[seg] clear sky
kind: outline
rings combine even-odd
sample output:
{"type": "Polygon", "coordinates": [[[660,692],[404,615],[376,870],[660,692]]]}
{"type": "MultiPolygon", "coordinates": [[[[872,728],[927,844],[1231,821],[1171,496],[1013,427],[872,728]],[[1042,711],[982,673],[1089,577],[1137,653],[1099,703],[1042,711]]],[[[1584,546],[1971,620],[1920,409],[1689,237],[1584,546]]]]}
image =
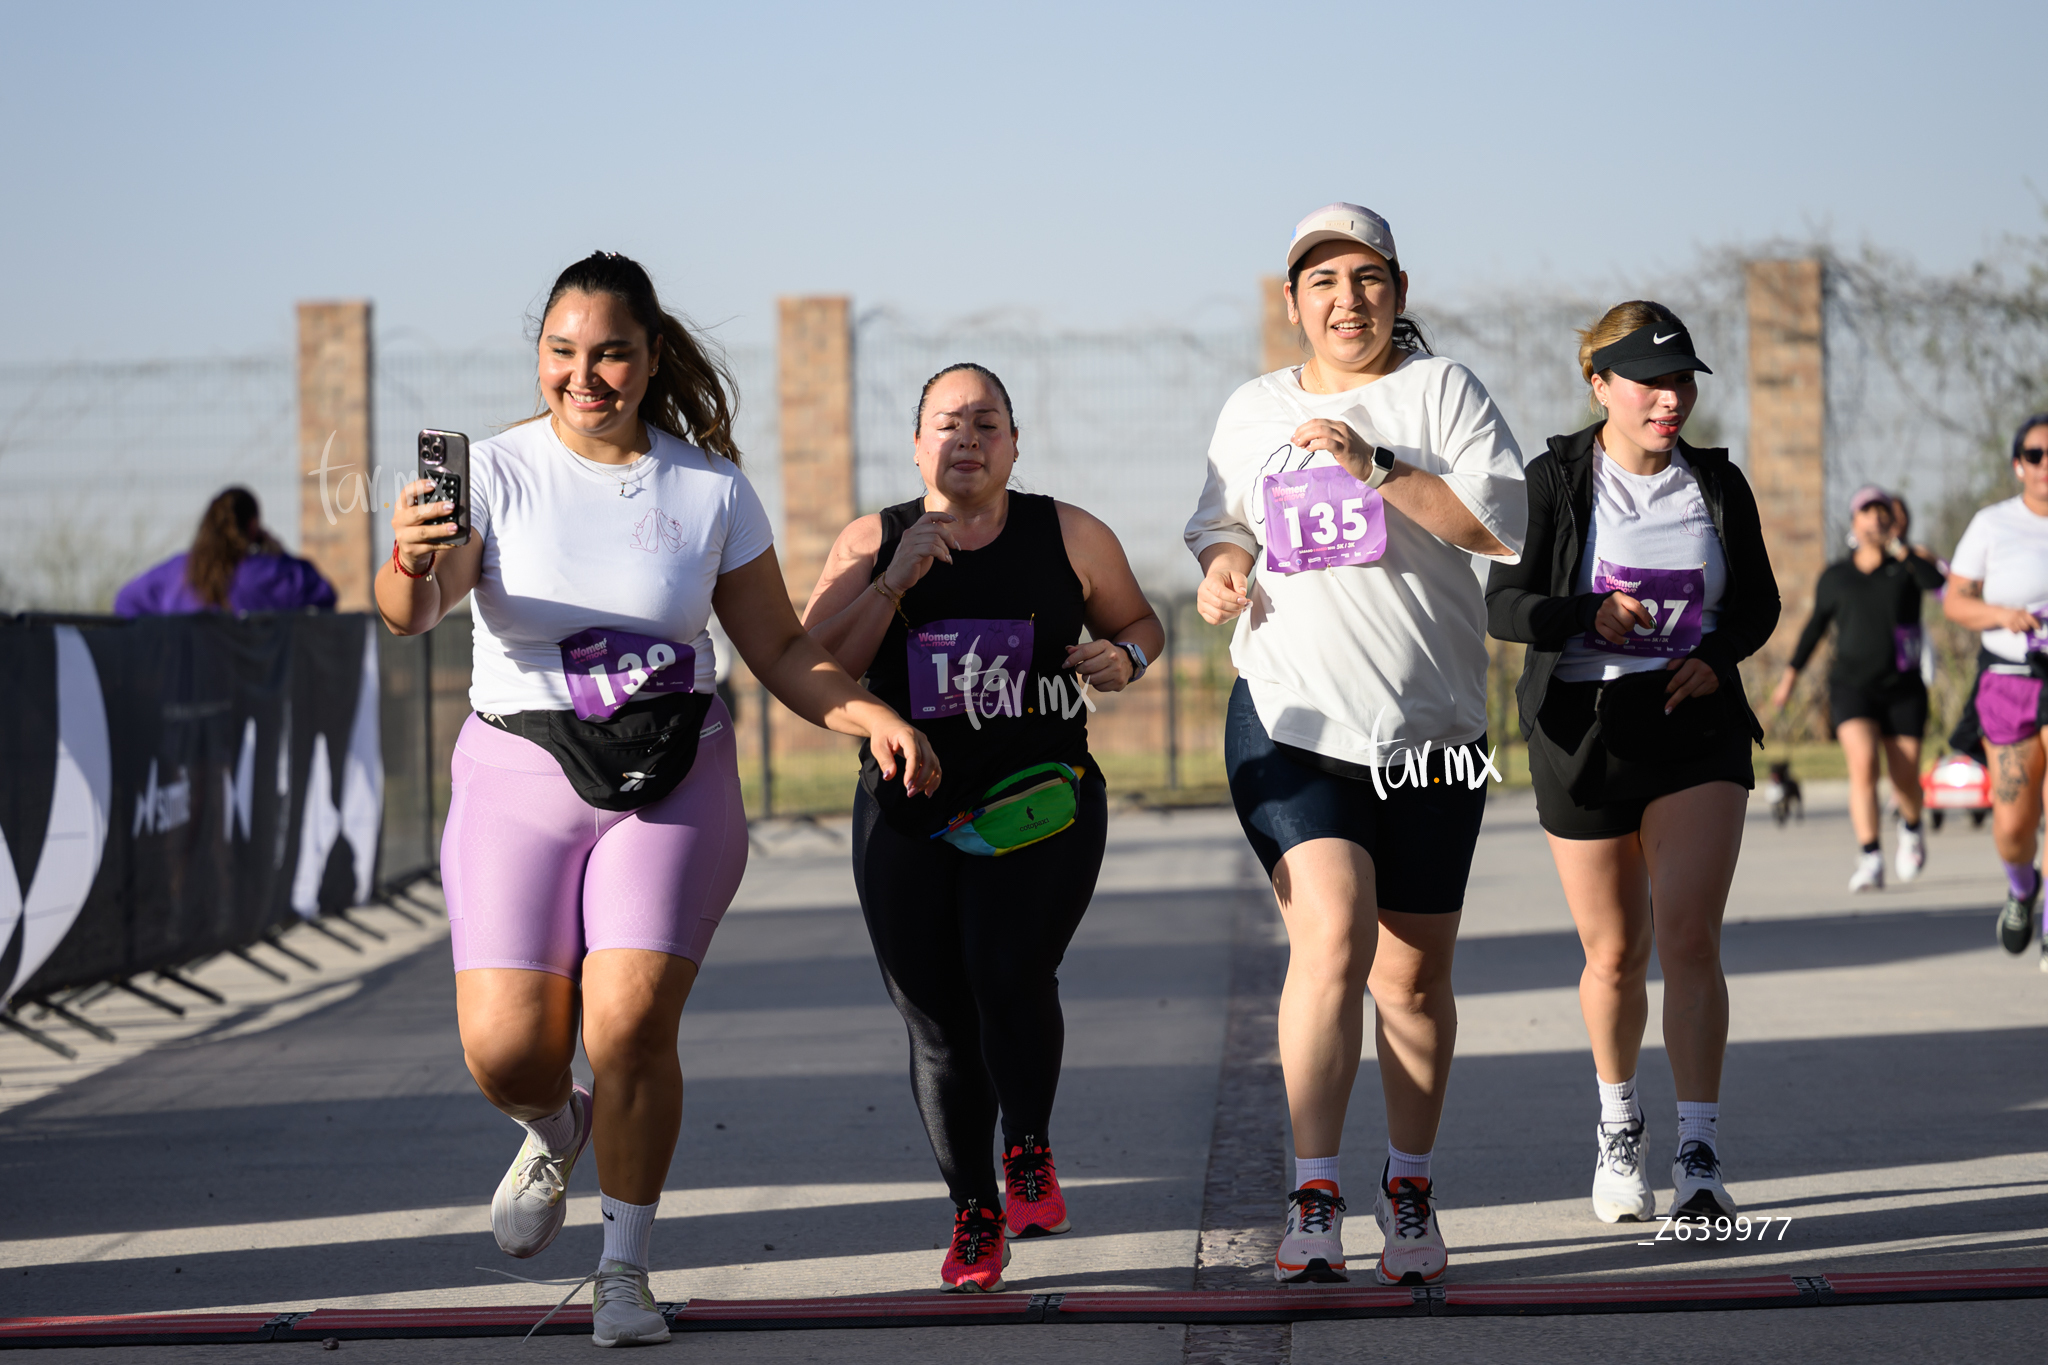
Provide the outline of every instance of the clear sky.
{"type": "Polygon", "coordinates": [[[593,248],[624,250],[650,265],[669,300],[738,345],[771,341],[777,294],[837,291],[934,321],[1008,308],[1059,326],[1220,325],[1251,316],[1256,276],[1275,270],[1293,221],[1332,198],[1365,202],[1391,219],[1421,309],[1433,295],[1473,304],[1497,287],[1606,287],[1682,268],[1699,248],[1825,234],[1841,245],[1877,244],[1939,268],[1967,263],[2004,233],[2042,231],[2048,160],[2041,65],[2048,5],[2032,3],[1447,4],[1115,4],[6,4],[0,50],[0,137],[7,180],[0,230],[11,306],[0,361],[240,352],[288,346],[296,298],[370,296],[383,334],[447,347],[510,343],[558,268],[593,248]]]}

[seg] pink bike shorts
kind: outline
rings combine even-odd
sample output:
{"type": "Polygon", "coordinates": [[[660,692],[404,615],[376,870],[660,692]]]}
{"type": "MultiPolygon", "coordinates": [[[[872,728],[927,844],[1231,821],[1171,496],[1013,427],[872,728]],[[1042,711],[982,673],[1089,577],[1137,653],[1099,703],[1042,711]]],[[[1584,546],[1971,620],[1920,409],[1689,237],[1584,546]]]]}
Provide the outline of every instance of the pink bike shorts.
{"type": "Polygon", "coordinates": [[[1975,701],[1982,733],[1987,742],[2000,745],[2018,744],[2030,738],[2041,726],[2043,682],[2028,675],[2000,673],[1988,669],[1980,675],[1975,701]]]}
{"type": "Polygon", "coordinates": [[[733,724],[723,703],[715,700],[707,714],[693,768],[683,782],[662,800],[629,812],[602,811],[585,804],[546,749],[470,716],[458,737],[452,765],[452,797],[442,845],[442,870],[455,969],[504,968],[544,971],[576,979],[585,954],[601,949],[634,948],[664,952],[700,963],[741,879],[749,855],[733,724]]]}

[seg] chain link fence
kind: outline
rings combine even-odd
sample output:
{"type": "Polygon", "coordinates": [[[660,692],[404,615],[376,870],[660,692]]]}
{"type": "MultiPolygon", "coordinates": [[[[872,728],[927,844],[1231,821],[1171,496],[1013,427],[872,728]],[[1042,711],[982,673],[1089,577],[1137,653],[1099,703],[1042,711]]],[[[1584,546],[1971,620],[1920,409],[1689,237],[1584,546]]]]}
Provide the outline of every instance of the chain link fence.
{"type": "MultiPolygon", "coordinates": [[[[1204,626],[1191,608],[1198,571],[1180,536],[1201,487],[1212,424],[1228,393],[1260,370],[1257,327],[1058,332],[1011,319],[926,325],[889,309],[868,309],[854,323],[856,498],[864,512],[918,495],[911,418],[922,383],[945,364],[971,359],[1000,374],[1012,395],[1022,436],[1017,486],[1082,505],[1112,526],[1171,632],[1173,663],[1127,694],[1101,699],[1093,733],[1112,783],[1162,799],[1212,799],[1221,791],[1221,711],[1231,683],[1226,631],[1204,626]]],[[[252,487],[287,546],[296,542],[298,466],[294,357],[278,355],[0,368],[0,610],[104,610],[121,581],[187,543],[206,500],[229,482],[252,487]]],[[[2007,494],[1999,449],[2013,419],[2048,402],[2048,238],[1959,275],[1936,277],[1879,257],[1826,253],[1826,499],[1829,543],[1842,544],[1848,491],[1867,480],[1897,488],[1914,502],[1917,538],[1945,553],[1977,504],[2007,494]]],[[[1494,396],[1527,456],[1592,419],[1576,360],[1576,333],[1622,296],[1657,297],[1684,317],[1713,369],[1687,436],[1746,458],[1748,407],[1744,262],[1741,254],[1706,252],[1685,272],[1610,294],[1530,287],[1440,307],[1421,295],[1412,301],[1436,352],[1469,365],[1494,396]]],[[[413,469],[414,433],[429,425],[485,437],[539,410],[530,349],[439,351],[396,337],[377,345],[373,410],[377,500],[386,504],[413,469]]],[[[420,642],[387,641],[387,762],[411,745],[442,791],[392,810],[388,867],[431,854],[424,818],[445,808],[445,750],[466,711],[468,621],[458,615],[433,634],[433,752],[427,751],[420,642]]],[[[851,748],[808,751],[769,741],[757,697],[734,697],[747,746],[749,809],[782,813],[844,809],[851,788],[851,748]]],[[[737,433],[749,474],[779,528],[782,509],[774,350],[740,346],[727,353],[739,397],[737,433]]],[[[1945,729],[1968,689],[1974,643],[1937,620],[1936,725],[1945,729]]],[[[1512,686],[1522,651],[1495,644],[1489,711],[1495,740],[1513,739],[1512,686]]],[[[1790,717],[1785,737],[1814,738],[1825,723],[1810,707],[1790,717]]]]}

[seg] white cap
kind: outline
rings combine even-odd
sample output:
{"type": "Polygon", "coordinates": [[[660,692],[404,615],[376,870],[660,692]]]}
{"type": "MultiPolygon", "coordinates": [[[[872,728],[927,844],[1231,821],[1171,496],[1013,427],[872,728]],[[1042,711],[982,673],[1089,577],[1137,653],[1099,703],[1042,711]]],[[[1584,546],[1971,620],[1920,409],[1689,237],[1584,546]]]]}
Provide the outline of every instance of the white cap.
{"type": "Polygon", "coordinates": [[[1339,202],[1315,210],[1297,224],[1288,250],[1286,268],[1291,272],[1296,263],[1313,247],[1325,241],[1347,240],[1369,247],[1391,262],[1397,257],[1392,230],[1386,220],[1371,210],[1355,204],[1339,202]]]}

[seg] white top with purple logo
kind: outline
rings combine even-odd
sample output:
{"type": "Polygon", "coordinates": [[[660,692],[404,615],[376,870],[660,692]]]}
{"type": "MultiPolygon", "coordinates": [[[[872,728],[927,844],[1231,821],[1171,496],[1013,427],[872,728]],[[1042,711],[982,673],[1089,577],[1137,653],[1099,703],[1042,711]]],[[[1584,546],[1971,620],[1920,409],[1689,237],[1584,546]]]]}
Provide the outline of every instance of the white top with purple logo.
{"type": "Polygon", "coordinates": [[[570,453],[543,417],[471,446],[472,531],[483,539],[482,574],[475,592],[472,706],[491,713],[603,708],[605,686],[621,698],[636,669],[649,677],[632,689],[712,691],[716,663],[707,628],[716,578],[772,549],[772,529],[751,484],[731,462],[656,430],[647,456],[623,468],[598,465],[570,453]],[[596,636],[615,639],[606,655],[604,688],[585,664],[581,698],[571,692],[568,643],[573,637],[588,647],[596,636]],[[652,668],[655,645],[676,657],[652,668]]]}
{"type": "Polygon", "coordinates": [[[1267,374],[1240,387],[1224,405],[1210,446],[1207,484],[1184,536],[1194,554],[1222,542],[1240,546],[1255,557],[1250,607],[1239,619],[1231,651],[1268,733],[1278,741],[1361,766],[1383,767],[1408,747],[1462,745],[1486,732],[1486,623],[1481,578],[1489,562],[1434,536],[1360,484],[1325,454],[1291,448],[1291,436],[1310,417],[1341,421],[1406,464],[1439,476],[1465,507],[1516,556],[1523,542],[1527,514],[1521,452],[1495,404],[1472,372],[1454,361],[1418,353],[1372,384],[1338,394],[1309,394],[1293,369],[1267,374]]]}
{"type": "Polygon", "coordinates": [[[1717,624],[1719,606],[1727,586],[1727,562],[1689,463],[1675,451],[1666,470],[1654,475],[1633,475],[1616,466],[1595,442],[1593,476],[1593,522],[1582,553],[1575,592],[1622,592],[1639,600],[1654,623],[1635,627],[1619,646],[1590,631],[1568,642],[1553,677],[1570,682],[1607,680],[1631,672],[1666,668],[1672,659],[1686,657],[1717,624]]]}

